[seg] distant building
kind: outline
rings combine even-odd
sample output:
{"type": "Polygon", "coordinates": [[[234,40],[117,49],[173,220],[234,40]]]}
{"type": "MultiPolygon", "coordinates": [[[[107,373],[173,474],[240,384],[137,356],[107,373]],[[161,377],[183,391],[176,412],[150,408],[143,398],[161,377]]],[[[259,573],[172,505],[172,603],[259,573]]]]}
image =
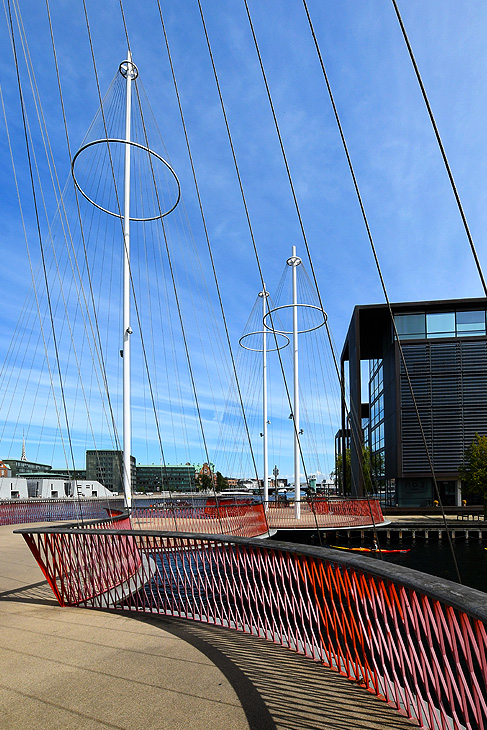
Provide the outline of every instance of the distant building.
{"type": "Polygon", "coordinates": [[[11,470],[11,476],[15,477],[21,474],[37,472],[50,472],[53,468],[49,465],[41,464],[24,460],[8,459],[2,459],[3,463],[11,470]]]}
{"type": "Polygon", "coordinates": [[[194,465],[188,464],[170,465],[137,465],[137,490],[141,492],[157,492],[164,491],[195,492],[195,470],[194,465]]]}
{"type": "Polygon", "coordinates": [[[0,500],[21,499],[25,500],[28,499],[28,492],[27,481],[25,478],[13,477],[10,476],[6,477],[0,477],[0,500]]]}
{"type": "Polygon", "coordinates": [[[143,492],[158,492],[163,491],[163,477],[162,473],[163,465],[153,465],[136,465],[137,483],[137,490],[143,492]]]}
{"type": "MultiPolygon", "coordinates": [[[[86,480],[99,482],[113,492],[123,492],[123,452],[119,450],[86,450],[86,480]]],[[[131,475],[132,491],[136,491],[137,487],[136,466],[135,458],[131,455],[130,459],[131,465],[131,475]]]]}
{"type": "Polygon", "coordinates": [[[46,472],[36,471],[31,473],[26,472],[21,475],[27,482],[28,498],[61,498],[65,496],[69,496],[69,477],[67,473],[57,472],[51,470],[46,472]]]}
{"type": "MultiPolygon", "coordinates": [[[[465,449],[473,440],[476,433],[487,434],[487,363],[486,300],[482,298],[391,304],[399,340],[395,338],[389,310],[386,304],[355,307],[341,357],[342,378],[348,361],[348,380],[350,396],[348,407],[350,418],[346,417],[345,401],[342,402],[341,453],[345,454],[349,444],[351,475],[348,489],[354,494],[363,495],[362,445],[369,446],[374,474],[374,488],[389,493],[391,502],[401,505],[422,506],[432,505],[435,498],[431,469],[424,443],[425,438],[443,504],[461,504],[459,470],[465,449]],[[362,373],[368,360],[368,401],[363,403],[362,373]],[[420,416],[419,424],[408,379],[408,374],[420,416]],[[407,367],[407,373],[400,356],[400,341],[407,367]]],[[[341,479],[346,483],[346,468],[341,479]]]]}
{"type": "Polygon", "coordinates": [[[216,487],[216,473],[214,469],[214,464],[205,463],[202,465],[194,465],[195,472],[197,478],[203,475],[207,476],[211,479],[213,487],[216,487]]]}
{"type": "Polygon", "coordinates": [[[40,473],[35,473],[24,477],[0,477],[0,499],[29,499],[36,498],[40,499],[91,498],[97,497],[110,498],[113,494],[98,482],[92,482],[72,480],[55,473],[48,475],[40,473]]]}
{"type": "Polygon", "coordinates": [[[5,463],[0,461],[0,477],[6,477],[11,476],[11,471],[10,469],[5,463]]]}

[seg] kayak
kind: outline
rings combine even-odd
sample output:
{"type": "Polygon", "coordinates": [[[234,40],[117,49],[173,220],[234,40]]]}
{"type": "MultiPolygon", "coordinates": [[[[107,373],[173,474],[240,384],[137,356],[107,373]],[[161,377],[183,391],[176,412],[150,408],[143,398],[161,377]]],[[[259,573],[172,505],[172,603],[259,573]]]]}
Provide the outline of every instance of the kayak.
{"type": "Polygon", "coordinates": [[[384,549],[380,550],[376,549],[361,547],[349,547],[333,546],[329,546],[336,549],[352,551],[372,553],[380,552],[388,554],[391,553],[408,553],[411,549],[396,549],[390,550],[384,549]]]}

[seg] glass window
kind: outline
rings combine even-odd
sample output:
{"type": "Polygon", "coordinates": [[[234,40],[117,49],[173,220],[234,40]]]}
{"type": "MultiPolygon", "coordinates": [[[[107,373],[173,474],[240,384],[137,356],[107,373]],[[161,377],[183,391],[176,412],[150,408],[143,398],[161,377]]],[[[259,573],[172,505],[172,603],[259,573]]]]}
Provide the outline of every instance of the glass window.
{"type": "Polygon", "coordinates": [[[415,313],[417,314],[396,315],[394,319],[399,337],[401,339],[407,339],[424,338],[426,333],[425,318],[425,313],[415,313]]]}
{"type": "Polygon", "coordinates": [[[455,312],[449,312],[447,313],[431,313],[426,315],[427,333],[427,338],[436,337],[455,337],[455,312]]]}
{"type": "Polygon", "coordinates": [[[458,334],[465,333],[482,335],[486,333],[485,320],[485,311],[472,311],[468,312],[456,312],[456,320],[457,332],[458,334]]]}

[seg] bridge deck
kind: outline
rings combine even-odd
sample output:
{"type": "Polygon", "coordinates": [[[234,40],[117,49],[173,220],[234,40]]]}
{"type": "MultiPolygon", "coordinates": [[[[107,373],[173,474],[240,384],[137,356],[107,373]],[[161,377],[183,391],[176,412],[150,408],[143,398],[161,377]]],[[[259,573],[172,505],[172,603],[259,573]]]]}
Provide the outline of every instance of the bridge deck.
{"type": "Polygon", "coordinates": [[[246,635],[205,625],[162,617],[154,618],[131,616],[58,606],[22,538],[12,534],[12,525],[0,528],[0,608],[2,635],[0,642],[0,727],[10,730],[72,730],[128,729],[155,730],[244,730],[250,728],[257,730],[338,730],[378,728],[396,730],[411,728],[412,724],[362,689],[323,667],[280,647],[246,635]]]}

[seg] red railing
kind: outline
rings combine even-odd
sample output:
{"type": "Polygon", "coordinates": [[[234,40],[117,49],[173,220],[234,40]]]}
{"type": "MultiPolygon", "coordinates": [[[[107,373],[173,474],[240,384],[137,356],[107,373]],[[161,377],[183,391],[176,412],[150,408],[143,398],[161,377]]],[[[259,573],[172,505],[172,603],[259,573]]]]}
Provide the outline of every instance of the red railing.
{"type": "Polygon", "coordinates": [[[268,529],[263,505],[259,503],[229,501],[214,503],[207,503],[201,506],[180,506],[174,505],[166,507],[136,508],[132,510],[134,529],[163,530],[171,530],[179,532],[195,532],[207,534],[226,534],[247,537],[254,537],[267,534],[268,529]]]}
{"type": "Polygon", "coordinates": [[[26,524],[36,522],[44,522],[85,519],[92,520],[102,518],[106,513],[107,501],[96,499],[85,499],[79,500],[73,499],[47,499],[11,500],[0,501],[0,525],[17,524],[26,524]]]}
{"type": "Polygon", "coordinates": [[[122,601],[143,564],[142,556],[137,546],[135,536],[124,533],[132,527],[129,518],[122,518],[117,521],[117,538],[104,530],[113,526],[113,522],[109,520],[91,526],[92,532],[87,532],[78,524],[59,528],[57,532],[45,533],[45,540],[36,540],[32,534],[25,533],[24,537],[61,606],[72,605],[106,605],[107,601],[115,604],[119,598],[122,601]]]}
{"type": "MultiPolygon", "coordinates": [[[[326,529],[364,526],[381,523],[384,519],[378,501],[362,499],[315,498],[301,502],[301,516],[299,520],[295,520],[293,503],[269,502],[265,511],[262,503],[236,498],[217,497],[204,500],[199,506],[191,502],[181,505],[178,501],[167,502],[165,506],[155,505],[147,508],[133,507],[134,527],[140,526],[145,529],[170,530],[181,532],[198,532],[208,534],[232,534],[237,536],[252,537],[266,534],[268,529],[326,529]]],[[[124,510],[120,500],[111,501],[82,499],[9,501],[0,502],[0,525],[73,520],[90,520],[102,518],[109,512],[115,514],[124,510]]]]}
{"type": "Polygon", "coordinates": [[[487,729],[487,594],[394,565],[326,549],[247,539],[198,535],[63,527],[21,530],[62,605],[79,605],[97,597],[96,605],[128,611],[147,611],[212,623],[256,635],[302,653],[360,684],[424,727],[436,730],[469,728],[483,730],[487,729]]]}
{"type": "Polygon", "coordinates": [[[382,523],[384,519],[378,500],[325,498],[315,498],[301,501],[300,519],[296,520],[294,516],[294,503],[280,502],[268,502],[267,518],[270,528],[275,529],[314,528],[327,529],[376,525],[382,523]]]}

